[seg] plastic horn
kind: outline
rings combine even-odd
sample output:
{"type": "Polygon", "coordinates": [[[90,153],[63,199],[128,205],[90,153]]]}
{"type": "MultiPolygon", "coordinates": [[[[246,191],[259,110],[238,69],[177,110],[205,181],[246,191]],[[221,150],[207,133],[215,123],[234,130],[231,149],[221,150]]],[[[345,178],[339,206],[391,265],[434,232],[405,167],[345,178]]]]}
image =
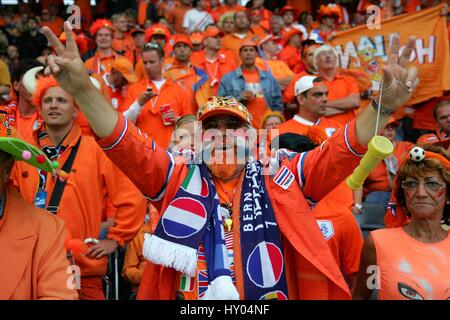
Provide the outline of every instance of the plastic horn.
{"type": "Polygon", "coordinates": [[[376,135],[370,141],[368,145],[368,150],[362,159],[358,167],[354,171],[347,179],[347,185],[351,188],[355,190],[360,189],[363,185],[365,180],[370,173],[379,163],[382,160],[388,157],[393,151],[394,147],[390,140],[385,137],[376,135]]]}
{"type": "MultiPolygon", "coordinates": [[[[38,66],[40,67],[35,67],[27,71],[23,77],[23,83],[26,89],[29,93],[34,94],[37,85],[36,74],[45,68],[42,66],[38,66]]],[[[100,84],[98,80],[92,77],[90,77],[90,79],[93,85],[98,89],[100,89],[100,84]]]]}

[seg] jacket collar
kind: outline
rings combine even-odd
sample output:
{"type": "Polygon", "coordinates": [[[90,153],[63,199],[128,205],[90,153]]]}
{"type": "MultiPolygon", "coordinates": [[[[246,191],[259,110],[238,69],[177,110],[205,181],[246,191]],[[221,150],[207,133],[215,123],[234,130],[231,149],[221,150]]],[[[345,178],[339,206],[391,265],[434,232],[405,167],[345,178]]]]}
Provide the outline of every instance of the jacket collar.
{"type": "MultiPolygon", "coordinates": [[[[257,70],[259,75],[260,79],[263,79],[267,77],[266,72],[265,72],[262,70],[256,67],[257,70]]],[[[240,77],[244,78],[243,73],[242,66],[239,66],[236,70],[236,74],[240,77]]]]}

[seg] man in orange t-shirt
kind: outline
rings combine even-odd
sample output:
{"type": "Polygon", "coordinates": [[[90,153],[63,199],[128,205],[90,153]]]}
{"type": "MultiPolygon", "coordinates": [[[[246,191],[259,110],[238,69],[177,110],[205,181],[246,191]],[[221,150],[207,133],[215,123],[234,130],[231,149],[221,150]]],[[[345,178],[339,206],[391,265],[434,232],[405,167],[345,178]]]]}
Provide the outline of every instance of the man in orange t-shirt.
{"type": "Polygon", "coordinates": [[[113,49],[119,54],[124,55],[128,51],[134,49],[134,41],[132,36],[129,32],[128,23],[127,18],[125,13],[114,14],[111,18],[115,29],[114,38],[112,44],[113,49]]]}
{"type": "Polygon", "coordinates": [[[213,95],[217,95],[219,84],[224,74],[233,71],[237,66],[232,58],[230,58],[231,51],[227,51],[221,50],[221,36],[223,33],[216,27],[209,27],[203,34],[203,41],[205,48],[197,55],[195,59],[191,58],[191,63],[195,66],[206,71],[208,75],[213,95]]]}
{"type": "Polygon", "coordinates": [[[257,53],[257,45],[253,41],[245,40],[240,47],[240,56],[242,63],[240,67],[224,76],[219,86],[218,96],[234,96],[244,104],[252,115],[253,119],[252,124],[255,128],[260,128],[261,120],[266,112],[270,109],[276,111],[282,111],[281,90],[279,84],[270,72],[258,69],[255,64],[257,53]]]}
{"type": "Polygon", "coordinates": [[[189,113],[196,114],[198,107],[202,106],[209,98],[213,95],[208,75],[206,71],[192,65],[190,61],[190,57],[192,53],[192,44],[188,36],[184,35],[176,35],[174,41],[174,58],[173,63],[167,64],[165,66],[164,76],[180,86],[183,90],[183,95],[190,107],[189,113]]]}
{"type": "Polygon", "coordinates": [[[133,65],[126,58],[120,57],[114,61],[112,65],[111,72],[106,74],[100,79],[101,85],[101,90],[104,95],[108,100],[114,108],[121,112],[125,111],[127,106],[125,104],[126,94],[128,86],[133,84],[137,82],[137,79],[134,73],[133,65]]]}
{"type": "Polygon", "coordinates": [[[147,76],[146,78],[130,86],[127,90],[125,104],[128,108],[123,114],[150,137],[161,147],[166,148],[169,146],[171,136],[176,119],[181,116],[190,112],[188,101],[185,98],[184,93],[182,88],[169,79],[165,78],[162,73],[163,60],[163,52],[161,48],[158,44],[150,43],[145,46],[141,54],[141,61],[143,62],[147,76]],[[162,112],[161,109],[164,105],[168,110],[162,112]]]}
{"type": "Polygon", "coordinates": [[[272,73],[272,74],[279,83],[282,89],[286,88],[290,82],[294,74],[287,64],[283,61],[277,59],[277,55],[278,51],[277,46],[275,42],[277,38],[272,35],[268,35],[259,41],[258,47],[259,45],[261,57],[256,57],[256,66],[262,70],[268,71],[272,73]]]}
{"type": "Polygon", "coordinates": [[[284,48],[281,51],[278,56],[279,60],[286,62],[289,67],[294,73],[298,73],[302,71],[303,67],[301,56],[301,43],[303,34],[299,29],[293,28],[285,34],[284,48]]]}
{"type": "Polygon", "coordinates": [[[184,34],[185,32],[183,27],[184,17],[186,12],[192,8],[191,5],[191,0],[181,0],[177,2],[176,2],[175,6],[169,14],[169,15],[168,19],[169,23],[173,24],[174,32],[180,34],[184,34]]]}
{"type": "Polygon", "coordinates": [[[112,43],[114,34],[114,28],[112,24],[109,20],[102,19],[98,20],[91,26],[90,31],[91,35],[94,37],[97,48],[95,52],[94,56],[85,61],[85,66],[88,70],[91,75],[95,74],[102,77],[105,73],[110,72],[112,63],[118,56],[117,51],[116,53],[112,47],[112,43]]]}
{"type": "Polygon", "coordinates": [[[235,54],[235,62],[238,66],[241,62],[239,58],[240,54],[240,48],[242,43],[246,40],[254,40],[256,35],[250,30],[250,21],[247,14],[246,10],[240,10],[235,12],[234,16],[235,26],[235,32],[224,37],[222,43],[222,48],[230,50],[235,54]]]}
{"type": "Polygon", "coordinates": [[[338,56],[336,50],[332,47],[327,45],[323,45],[315,51],[313,59],[319,76],[324,79],[328,87],[329,92],[328,94],[327,111],[326,116],[333,120],[338,122],[343,125],[355,118],[355,110],[359,107],[360,101],[359,88],[355,79],[349,76],[339,75],[336,70],[338,56]]]}
{"type": "Polygon", "coordinates": [[[424,144],[447,142],[450,141],[450,97],[445,97],[448,99],[443,99],[439,102],[436,105],[433,112],[433,116],[437,124],[436,128],[434,133],[422,135],[417,141],[417,143],[424,144]]]}

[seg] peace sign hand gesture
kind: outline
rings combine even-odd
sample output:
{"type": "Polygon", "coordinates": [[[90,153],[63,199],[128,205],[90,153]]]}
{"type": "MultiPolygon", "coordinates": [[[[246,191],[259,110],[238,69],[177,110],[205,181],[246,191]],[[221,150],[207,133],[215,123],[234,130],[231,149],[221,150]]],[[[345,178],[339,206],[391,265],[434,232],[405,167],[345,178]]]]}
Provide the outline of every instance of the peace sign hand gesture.
{"type": "Polygon", "coordinates": [[[66,36],[66,45],[64,46],[51,30],[45,26],[42,30],[54,49],[55,49],[56,55],[49,55],[47,60],[48,64],[44,72],[47,75],[53,75],[59,84],[65,91],[74,96],[84,90],[93,86],[89,78],[88,73],[80,56],[77,45],[73,36],[71,24],[67,20],[64,24],[64,29],[66,36]]]}
{"type": "Polygon", "coordinates": [[[380,91],[381,97],[381,105],[386,107],[394,111],[407,102],[410,98],[413,92],[419,83],[419,79],[417,76],[417,67],[408,67],[411,54],[414,50],[415,44],[415,37],[410,37],[406,46],[399,59],[399,55],[400,44],[399,35],[394,35],[391,45],[388,60],[388,64],[382,68],[384,72],[383,75],[382,87],[380,91]]]}

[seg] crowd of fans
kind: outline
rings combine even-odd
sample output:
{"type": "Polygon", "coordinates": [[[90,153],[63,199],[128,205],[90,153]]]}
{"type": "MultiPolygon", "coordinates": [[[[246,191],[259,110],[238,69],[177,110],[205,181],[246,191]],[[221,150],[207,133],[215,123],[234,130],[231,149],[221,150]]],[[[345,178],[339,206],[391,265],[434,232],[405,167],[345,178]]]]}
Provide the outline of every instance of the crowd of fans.
{"type": "MultiPolygon", "coordinates": [[[[358,71],[340,69],[338,52],[327,43],[339,32],[366,23],[368,6],[375,4],[381,7],[382,20],[438,5],[443,1],[422,0],[392,1],[343,1],[312,3],[305,1],[235,1],[191,0],[169,1],[144,0],[140,1],[97,1],[96,8],[77,0],[81,8],[81,27],[73,30],[78,50],[91,77],[110,104],[151,138],[159,146],[181,156],[194,147],[193,140],[197,110],[213,96],[233,96],[247,107],[252,116],[252,127],[278,131],[259,141],[259,149],[269,148],[275,140],[280,147],[296,152],[308,151],[332,136],[334,132],[356,117],[368,104],[373,93],[369,76],[358,71]],[[308,92],[318,82],[326,85],[327,90],[308,92]]],[[[68,15],[61,1],[50,0],[4,8],[0,20],[0,106],[15,114],[15,127],[23,139],[40,147],[51,160],[70,158],[70,152],[64,152],[64,148],[86,140],[78,152],[84,162],[71,174],[80,177],[72,192],[65,192],[59,208],[71,236],[109,241],[90,248],[87,255],[102,262],[97,263],[78,257],[82,266],[82,299],[99,299],[108,285],[104,275],[111,275],[114,267],[106,268],[106,257],[118,249],[122,278],[113,280],[120,283],[120,299],[134,298],[144,269],[145,259],[142,253],[144,233],[153,231],[159,217],[157,210],[149,204],[129,180],[103,154],[92,138],[94,133],[73,100],[70,109],[79,127],[60,130],[64,125],[52,119],[50,101],[47,107],[41,98],[55,85],[46,83],[38,100],[27,91],[24,76],[30,69],[47,64],[47,56],[53,52],[41,29],[46,25],[65,43],[63,24],[68,15]],[[81,217],[74,217],[69,208],[80,212],[81,217]],[[141,218],[140,222],[131,221],[133,213],[141,218]]],[[[442,95],[416,105],[406,105],[401,117],[393,117],[380,133],[394,144],[394,153],[378,165],[365,182],[363,189],[352,192],[344,183],[331,192],[325,203],[311,203],[316,220],[334,220],[335,231],[344,240],[330,245],[350,287],[355,284],[363,238],[359,233],[374,220],[379,228],[383,228],[383,216],[391,198],[400,161],[413,145],[437,143],[450,151],[450,95],[446,92],[442,95]]],[[[51,188],[41,174],[30,177],[19,167],[12,177],[29,202],[37,204],[36,186],[39,190],[51,188]]],[[[318,224],[325,236],[327,226],[318,224]]],[[[445,12],[448,25],[450,13],[445,12]]]]}

